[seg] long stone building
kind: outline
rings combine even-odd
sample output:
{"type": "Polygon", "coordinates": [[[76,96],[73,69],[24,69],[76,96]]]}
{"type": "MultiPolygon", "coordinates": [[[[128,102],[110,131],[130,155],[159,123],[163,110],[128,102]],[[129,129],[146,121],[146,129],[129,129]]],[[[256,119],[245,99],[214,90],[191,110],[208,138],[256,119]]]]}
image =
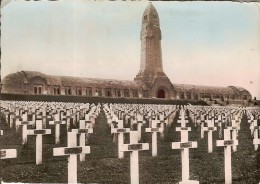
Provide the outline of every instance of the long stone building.
{"type": "Polygon", "coordinates": [[[22,71],[10,74],[5,77],[2,82],[2,93],[19,94],[40,94],[63,95],[77,95],[94,96],[117,97],[142,98],[156,98],[179,99],[192,99],[196,100],[203,99],[213,99],[223,101],[247,101],[252,99],[251,95],[245,88],[234,86],[223,87],[209,86],[202,86],[182,84],[173,84],[163,71],[161,44],[162,37],[160,27],[159,17],[157,12],[153,5],[150,2],[143,14],[142,21],[141,36],[140,34],[141,44],[141,60],[140,69],[134,80],[129,81],[125,80],[115,80],[77,77],[48,75],[40,72],[32,71],[22,71]]]}

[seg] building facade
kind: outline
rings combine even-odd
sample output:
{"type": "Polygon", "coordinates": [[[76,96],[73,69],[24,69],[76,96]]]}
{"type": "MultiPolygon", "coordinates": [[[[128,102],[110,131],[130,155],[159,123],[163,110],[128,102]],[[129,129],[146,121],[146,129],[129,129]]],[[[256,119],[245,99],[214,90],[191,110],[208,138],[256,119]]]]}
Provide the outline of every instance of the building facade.
{"type": "Polygon", "coordinates": [[[155,98],[178,99],[191,99],[198,100],[202,99],[231,100],[251,100],[252,98],[251,94],[244,88],[235,86],[222,87],[210,86],[202,86],[182,84],[173,84],[163,71],[163,67],[161,45],[162,34],[161,34],[159,18],[158,14],[151,2],[144,11],[142,19],[142,25],[140,38],[141,40],[141,56],[140,69],[134,80],[129,81],[125,80],[116,80],[76,77],[47,75],[40,72],[32,71],[22,71],[10,74],[5,77],[2,82],[2,93],[19,94],[37,94],[60,95],[75,95],[94,96],[115,97],[138,98],[155,98]]]}

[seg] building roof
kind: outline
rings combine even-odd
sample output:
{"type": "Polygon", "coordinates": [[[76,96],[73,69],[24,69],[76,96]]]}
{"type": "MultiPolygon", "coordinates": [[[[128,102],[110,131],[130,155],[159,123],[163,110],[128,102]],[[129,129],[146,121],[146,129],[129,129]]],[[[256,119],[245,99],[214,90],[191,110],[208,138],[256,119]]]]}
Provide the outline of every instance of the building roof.
{"type": "Polygon", "coordinates": [[[17,94],[21,93],[21,88],[22,90],[23,86],[24,83],[22,74],[19,72],[15,73],[12,73],[8,75],[2,80],[2,85],[3,83],[2,87],[1,92],[12,93],[19,93],[17,94]]]}
{"type": "Polygon", "coordinates": [[[207,94],[205,93],[214,94],[226,94],[230,95],[237,94],[234,88],[237,89],[237,88],[241,91],[247,91],[249,95],[250,94],[247,90],[241,87],[233,87],[235,88],[230,87],[214,86],[207,86],[199,85],[181,84],[173,84],[173,86],[177,92],[191,92],[202,93],[207,94]]]}
{"type": "Polygon", "coordinates": [[[4,78],[2,82],[3,86],[6,86],[11,84],[15,84],[28,83],[33,80],[37,78],[40,78],[47,82],[45,83],[48,85],[71,86],[74,87],[82,87],[93,86],[105,88],[105,87],[110,88],[125,88],[140,89],[142,86],[140,82],[136,81],[125,80],[103,79],[81,77],[61,76],[47,75],[40,72],[30,71],[20,71],[22,72],[13,73],[8,75],[4,78]]]}
{"type": "Polygon", "coordinates": [[[141,84],[140,83],[136,81],[124,80],[106,79],[91,78],[81,77],[76,77],[62,76],[60,77],[64,86],[68,86],[72,85],[79,86],[95,86],[104,88],[105,87],[110,88],[108,87],[119,88],[141,88],[141,84]]]}

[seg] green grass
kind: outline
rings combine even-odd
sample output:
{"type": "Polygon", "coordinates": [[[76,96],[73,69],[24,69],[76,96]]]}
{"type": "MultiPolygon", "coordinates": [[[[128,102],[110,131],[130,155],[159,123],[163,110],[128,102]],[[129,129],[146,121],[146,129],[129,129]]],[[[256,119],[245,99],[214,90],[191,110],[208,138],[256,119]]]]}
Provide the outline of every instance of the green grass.
{"type": "MultiPolygon", "coordinates": [[[[8,129],[2,117],[1,128],[4,129],[4,134],[0,139],[1,148],[15,148],[18,152],[18,158],[15,159],[1,160],[1,174],[2,180],[6,182],[47,183],[67,183],[67,157],[52,157],[54,147],[66,146],[66,127],[62,124],[61,133],[61,145],[54,145],[54,135],[50,135],[44,136],[43,165],[35,166],[35,136],[28,137],[28,145],[25,147],[21,146],[21,127],[17,133],[14,129],[8,129]]],[[[130,166],[129,153],[126,153],[124,159],[117,159],[117,145],[112,142],[112,137],[104,115],[102,112],[97,119],[93,135],[90,136],[89,143],[92,152],[86,156],[86,162],[78,162],[78,182],[85,183],[130,183],[130,166]]],[[[171,150],[171,142],[175,142],[180,141],[180,133],[175,131],[176,125],[176,118],[173,124],[174,125],[166,129],[164,140],[158,136],[158,157],[151,157],[151,150],[139,152],[140,183],[161,183],[178,183],[181,179],[181,150],[171,150]]],[[[191,124],[187,124],[193,128],[189,135],[189,140],[198,141],[198,149],[190,149],[190,179],[198,180],[203,184],[224,183],[224,147],[216,147],[216,140],[219,139],[217,131],[213,133],[214,146],[211,154],[207,153],[207,134],[205,134],[205,139],[200,139],[200,132],[191,124]]],[[[239,133],[239,143],[237,152],[232,152],[232,171],[234,184],[255,184],[260,182],[260,150],[254,151],[252,140],[245,116],[242,120],[241,129],[239,133]]],[[[151,133],[143,133],[142,138],[144,142],[151,142],[151,133]]],[[[50,125],[51,130],[54,132],[54,128],[50,125]]],[[[125,142],[129,141],[127,137],[125,142]]]]}

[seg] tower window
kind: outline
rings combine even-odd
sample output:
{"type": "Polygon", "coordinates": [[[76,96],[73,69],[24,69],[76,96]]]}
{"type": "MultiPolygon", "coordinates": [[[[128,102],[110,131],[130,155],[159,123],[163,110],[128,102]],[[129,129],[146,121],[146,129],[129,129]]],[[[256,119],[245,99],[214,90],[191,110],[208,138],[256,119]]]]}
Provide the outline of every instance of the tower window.
{"type": "Polygon", "coordinates": [[[147,15],[145,15],[144,18],[144,20],[147,20],[147,15]]]}

